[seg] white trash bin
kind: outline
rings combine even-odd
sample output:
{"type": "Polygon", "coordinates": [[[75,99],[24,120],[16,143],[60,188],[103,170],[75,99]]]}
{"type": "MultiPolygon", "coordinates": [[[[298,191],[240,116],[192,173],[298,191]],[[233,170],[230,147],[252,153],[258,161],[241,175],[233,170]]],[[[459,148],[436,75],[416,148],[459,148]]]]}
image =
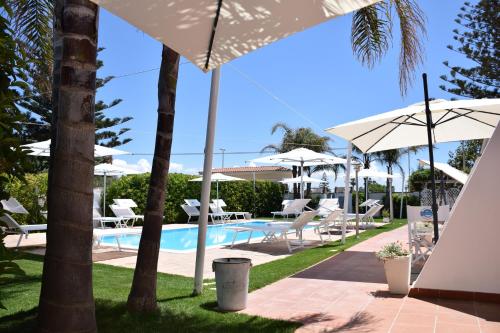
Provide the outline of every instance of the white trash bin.
{"type": "Polygon", "coordinates": [[[249,272],[251,265],[251,259],[247,258],[218,258],[213,261],[212,268],[215,274],[218,308],[222,311],[238,311],[246,308],[248,291],[249,277],[249,272]]]}

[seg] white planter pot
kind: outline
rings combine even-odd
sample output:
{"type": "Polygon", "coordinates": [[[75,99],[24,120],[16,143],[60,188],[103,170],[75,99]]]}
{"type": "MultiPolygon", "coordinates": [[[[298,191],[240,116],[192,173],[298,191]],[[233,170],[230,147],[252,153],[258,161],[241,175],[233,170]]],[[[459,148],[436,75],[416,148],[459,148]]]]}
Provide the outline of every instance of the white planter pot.
{"type": "Polygon", "coordinates": [[[384,266],[386,278],[387,279],[390,293],[395,294],[402,294],[406,295],[409,291],[410,282],[411,266],[411,256],[407,256],[405,257],[400,257],[389,259],[384,260],[384,266]]]}
{"type": "Polygon", "coordinates": [[[384,223],[389,223],[390,222],[390,218],[388,217],[384,217],[383,220],[384,223]]]}

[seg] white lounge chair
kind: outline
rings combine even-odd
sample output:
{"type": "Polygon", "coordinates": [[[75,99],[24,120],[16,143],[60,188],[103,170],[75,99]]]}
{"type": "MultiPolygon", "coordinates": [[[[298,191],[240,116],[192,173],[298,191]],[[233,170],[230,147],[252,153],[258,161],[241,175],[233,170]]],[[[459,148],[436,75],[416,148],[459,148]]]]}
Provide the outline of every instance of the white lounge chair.
{"type": "MultiPolygon", "coordinates": [[[[225,214],[229,214],[229,216],[233,216],[233,214],[236,219],[240,219],[238,218],[241,217],[241,219],[245,219],[247,214],[249,214],[249,212],[227,212],[223,210],[222,206],[218,206],[217,202],[213,202],[215,203],[210,203],[209,206],[212,212],[212,213],[221,215],[225,214]]],[[[223,203],[225,207],[226,206],[223,200],[221,199],[219,199],[219,203],[223,203]]]]}
{"type": "Polygon", "coordinates": [[[189,206],[194,207],[200,207],[201,205],[202,204],[198,201],[200,200],[194,199],[184,199],[185,203],[189,206]]]}
{"type": "Polygon", "coordinates": [[[288,232],[294,231],[299,234],[299,238],[298,247],[303,247],[302,232],[305,226],[312,221],[317,214],[317,211],[304,211],[291,223],[267,223],[264,225],[251,225],[243,227],[238,227],[239,231],[235,232],[231,246],[233,246],[238,232],[246,231],[250,232],[247,243],[250,241],[253,232],[264,232],[264,237],[261,242],[271,242],[279,240],[280,237],[285,240],[288,249],[291,254],[292,250],[292,246],[287,236],[288,232]]]}
{"type": "Polygon", "coordinates": [[[322,217],[326,217],[327,216],[331,213],[339,208],[338,198],[332,198],[328,199],[320,199],[318,206],[318,215],[322,217]]]}
{"type": "Polygon", "coordinates": [[[111,205],[109,206],[115,215],[117,217],[121,218],[124,222],[126,224],[131,221],[131,227],[133,227],[136,221],[139,220],[143,220],[144,222],[144,215],[138,215],[129,207],[124,207],[116,205],[111,205]]]}
{"type": "Polygon", "coordinates": [[[3,209],[11,213],[22,214],[29,214],[29,213],[24,207],[16,198],[12,197],[11,197],[7,200],[2,200],[0,201],[3,207],[3,209]]]}
{"type": "MultiPolygon", "coordinates": [[[[188,220],[187,223],[192,223],[191,218],[200,216],[200,212],[198,208],[187,204],[181,204],[180,206],[188,216],[188,220]]],[[[212,224],[224,223],[225,221],[229,221],[230,219],[231,214],[226,214],[228,213],[220,214],[210,213],[208,214],[211,220],[212,224]]]]}
{"type": "Polygon", "coordinates": [[[367,200],[360,204],[359,207],[370,207],[376,204],[379,204],[380,200],[374,199],[367,199],[367,200]]]}
{"type": "Polygon", "coordinates": [[[322,243],[324,242],[322,236],[322,232],[326,232],[328,235],[328,239],[332,239],[331,238],[330,228],[336,225],[341,220],[343,212],[343,211],[339,209],[337,210],[331,211],[326,217],[318,221],[312,221],[312,222],[308,224],[314,226],[314,230],[319,236],[322,243]]]}
{"type": "Polygon", "coordinates": [[[107,223],[111,223],[116,227],[125,227],[127,226],[123,218],[119,217],[102,217],[98,210],[95,208],[93,208],[93,217],[94,227],[98,224],[99,224],[101,228],[105,228],[106,224],[107,223]]]}
{"type": "Polygon", "coordinates": [[[2,221],[7,225],[6,233],[13,234],[19,234],[19,239],[17,243],[16,248],[18,248],[21,242],[23,235],[27,238],[29,233],[35,231],[47,231],[47,224],[41,224],[21,225],[10,215],[8,213],[4,213],[4,216],[0,217],[0,221],[2,221]]]}
{"type": "Polygon", "coordinates": [[[270,212],[273,214],[273,220],[274,218],[275,220],[276,216],[281,216],[287,218],[290,216],[296,216],[300,215],[306,206],[310,201],[310,199],[296,199],[291,202],[281,211],[270,212]]]}
{"type": "Polygon", "coordinates": [[[138,206],[133,199],[113,199],[114,203],[119,206],[124,207],[134,208],[138,207],[138,206]]]}
{"type": "Polygon", "coordinates": [[[102,239],[103,237],[108,236],[113,236],[117,243],[118,250],[121,251],[120,237],[126,235],[135,234],[139,234],[143,231],[140,229],[117,228],[115,229],[94,229],[93,232],[93,245],[97,247],[101,245],[102,239]]]}
{"type": "MultiPolygon", "coordinates": [[[[361,228],[365,228],[365,229],[372,225],[375,221],[374,220],[375,215],[376,215],[382,210],[384,206],[376,203],[368,208],[367,212],[363,214],[357,214],[359,215],[360,223],[359,227],[361,228]]],[[[351,222],[356,220],[356,214],[352,213],[348,213],[350,214],[347,214],[347,222],[351,222]]]]}

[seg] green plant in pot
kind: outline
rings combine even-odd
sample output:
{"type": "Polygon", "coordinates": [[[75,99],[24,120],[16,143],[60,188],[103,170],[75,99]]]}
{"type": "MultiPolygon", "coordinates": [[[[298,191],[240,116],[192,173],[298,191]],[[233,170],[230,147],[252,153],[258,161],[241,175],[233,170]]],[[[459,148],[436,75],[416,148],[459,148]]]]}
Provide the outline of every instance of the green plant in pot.
{"type": "Polygon", "coordinates": [[[384,224],[385,223],[389,223],[390,221],[390,214],[388,210],[384,209],[383,211],[382,209],[382,214],[384,224]]]}
{"type": "Polygon", "coordinates": [[[397,294],[408,294],[410,284],[411,266],[411,256],[408,250],[404,248],[402,242],[394,242],[384,246],[383,248],[376,253],[378,259],[384,262],[384,269],[389,288],[390,293],[397,294]]]}

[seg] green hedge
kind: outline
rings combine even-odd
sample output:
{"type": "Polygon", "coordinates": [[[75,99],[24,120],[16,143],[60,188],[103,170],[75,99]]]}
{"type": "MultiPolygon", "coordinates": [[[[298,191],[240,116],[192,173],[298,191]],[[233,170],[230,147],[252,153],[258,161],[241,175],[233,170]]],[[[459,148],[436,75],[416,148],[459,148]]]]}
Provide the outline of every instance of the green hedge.
{"type": "MultiPolygon", "coordinates": [[[[248,211],[253,213],[257,216],[269,216],[271,211],[280,209],[283,196],[284,188],[282,184],[265,181],[257,181],[256,186],[255,197],[253,190],[253,182],[249,181],[237,181],[233,182],[223,182],[219,183],[219,197],[225,201],[228,206],[225,210],[230,211],[248,211]]],[[[196,177],[191,175],[179,174],[169,174],[168,187],[166,198],[165,213],[164,212],[167,223],[184,222],[187,220],[187,216],[179,205],[184,204],[184,199],[200,199],[201,187],[201,182],[190,182],[189,180],[196,177]]],[[[146,205],[147,195],[150,174],[125,176],[113,181],[107,190],[107,201],[111,203],[113,198],[129,198],[134,200],[137,204],[136,212],[143,214],[146,205]]],[[[216,198],[216,184],[212,182],[211,194],[211,198],[216,198]]]]}
{"type": "Polygon", "coordinates": [[[8,177],[8,181],[5,189],[9,196],[15,198],[26,208],[30,215],[16,214],[14,217],[16,221],[22,224],[42,224],[46,223],[46,219],[41,215],[40,211],[46,210],[46,196],[48,184],[48,173],[40,173],[36,174],[26,174],[24,181],[14,177],[8,177]],[[40,197],[44,201],[43,207],[40,207],[38,202],[40,197]]]}

